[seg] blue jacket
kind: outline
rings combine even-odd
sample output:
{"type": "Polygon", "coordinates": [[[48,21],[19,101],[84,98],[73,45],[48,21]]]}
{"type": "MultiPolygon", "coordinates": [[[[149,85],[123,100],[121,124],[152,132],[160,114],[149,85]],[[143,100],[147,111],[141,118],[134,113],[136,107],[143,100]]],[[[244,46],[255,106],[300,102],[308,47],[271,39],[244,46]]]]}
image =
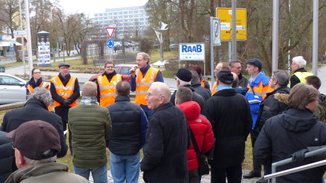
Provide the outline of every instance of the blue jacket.
{"type": "Polygon", "coordinates": [[[267,77],[263,71],[258,74],[254,81],[249,81],[248,86],[248,90],[246,94],[246,98],[248,101],[250,105],[250,110],[252,118],[252,128],[253,130],[256,125],[256,123],[259,112],[260,104],[263,100],[266,95],[269,91],[270,87],[266,88],[269,84],[269,77],[267,77]]]}

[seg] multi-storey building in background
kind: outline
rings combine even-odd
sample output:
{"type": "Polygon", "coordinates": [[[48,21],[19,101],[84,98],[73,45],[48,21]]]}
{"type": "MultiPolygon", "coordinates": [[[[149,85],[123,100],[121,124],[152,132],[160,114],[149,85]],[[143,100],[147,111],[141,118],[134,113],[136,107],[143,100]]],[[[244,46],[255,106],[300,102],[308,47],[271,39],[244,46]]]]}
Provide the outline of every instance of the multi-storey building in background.
{"type": "Polygon", "coordinates": [[[141,36],[143,35],[145,31],[149,26],[148,16],[145,10],[145,6],[133,6],[135,7],[114,8],[106,9],[104,13],[96,13],[93,18],[93,22],[98,25],[103,27],[108,26],[114,26],[116,27],[115,34],[118,39],[124,38],[128,38],[141,36]]]}

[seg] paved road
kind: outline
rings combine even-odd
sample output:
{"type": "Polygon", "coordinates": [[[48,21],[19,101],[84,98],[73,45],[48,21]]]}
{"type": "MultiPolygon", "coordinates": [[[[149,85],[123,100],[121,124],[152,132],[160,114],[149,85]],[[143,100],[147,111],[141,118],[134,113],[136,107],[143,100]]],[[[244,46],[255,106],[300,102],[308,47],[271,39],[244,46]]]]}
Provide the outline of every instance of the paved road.
{"type": "MultiPolygon", "coordinates": [[[[318,77],[321,79],[322,83],[320,90],[320,92],[326,94],[326,65],[324,65],[318,69],[318,77]]],[[[17,66],[19,67],[11,68],[7,68],[5,73],[14,74],[12,75],[19,74],[21,75],[24,74],[24,66],[17,66]]],[[[88,80],[92,75],[93,74],[77,73],[70,73],[75,76],[76,76],[81,83],[88,81],[88,80]]],[[[171,89],[175,89],[176,88],[174,79],[170,78],[164,78],[165,82],[168,84],[171,89]]],[[[54,76],[58,74],[58,72],[42,72],[43,75],[49,75],[54,76]]],[[[27,72],[28,74],[28,71],[27,72]]]]}

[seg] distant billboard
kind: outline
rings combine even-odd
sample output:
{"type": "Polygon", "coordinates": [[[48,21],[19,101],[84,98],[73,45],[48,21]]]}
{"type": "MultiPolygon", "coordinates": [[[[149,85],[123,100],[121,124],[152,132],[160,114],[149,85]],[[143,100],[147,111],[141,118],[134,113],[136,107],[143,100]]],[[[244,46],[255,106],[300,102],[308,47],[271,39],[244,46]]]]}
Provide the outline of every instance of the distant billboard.
{"type": "Polygon", "coordinates": [[[182,61],[204,61],[205,59],[205,47],[204,43],[180,43],[179,46],[179,60],[182,61]]]}
{"type": "Polygon", "coordinates": [[[51,57],[50,56],[50,45],[49,38],[49,34],[50,33],[43,31],[37,33],[38,40],[37,44],[38,48],[38,58],[39,64],[49,64],[50,62],[51,57]]]}

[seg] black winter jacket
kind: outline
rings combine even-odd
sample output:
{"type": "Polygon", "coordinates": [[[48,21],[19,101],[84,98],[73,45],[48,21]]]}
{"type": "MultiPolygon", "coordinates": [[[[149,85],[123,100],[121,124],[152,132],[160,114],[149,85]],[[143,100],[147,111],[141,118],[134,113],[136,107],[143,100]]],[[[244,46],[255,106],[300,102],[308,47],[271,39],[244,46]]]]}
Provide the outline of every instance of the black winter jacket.
{"type": "Polygon", "coordinates": [[[205,101],[205,102],[211,97],[211,93],[209,89],[205,88],[202,87],[201,84],[193,84],[192,87],[194,89],[194,93],[195,92],[202,96],[205,101]]]}
{"type": "MultiPolygon", "coordinates": [[[[316,119],[310,111],[306,110],[301,110],[290,108],[288,110],[267,120],[260,133],[254,147],[254,158],[257,162],[264,163],[271,165],[272,162],[276,162],[291,157],[291,154],[299,150],[307,148],[309,146],[317,146],[326,145],[326,125],[316,119]]],[[[307,182],[312,183],[320,183],[325,169],[324,167],[320,167],[284,176],[277,178],[277,183],[307,182]]],[[[305,159],[307,160],[294,162],[283,166],[276,170],[279,171],[295,167],[313,162],[312,159],[305,159]]]]}
{"type": "MultiPolygon", "coordinates": [[[[197,102],[200,106],[201,110],[201,114],[202,113],[205,103],[205,99],[199,94],[195,92],[194,88],[190,85],[185,85],[182,87],[186,87],[192,90],[193,92],[193,98],[192,96],[193,101],[197,102]]],[[[175,105],[175,101],[176,93],[177,90],[175,90],[171,97],[170,102],[174,105],[175,105]]]]}
{"type": "Polygon", "coordinates": [[[290,89],[287,87],[282,87],[278,88],[272,92],[268,93],[264,101],[260,104],[260,108],[259,115],[257,119],[257,123],[256,128],[258,128],[258,131],[260,131],[266,120],[274,116],[283,112],[287,107],[287,100],[285,101],[280,100],[277,96],[281,94],[288,96],[290,89]]]}
{"type": "Polygon", "coordinates": [[[12,147],[12,144],[9,139],[6,138],[6,133],[1,131],[0,132],[0,173],[0,182],[4,182],[10,174],[16,170],[17,169],[15,164],[14,151],[12,147]]]}
{"type": "Polygon", "coordinates": [[[144,157],[141,164],[141,169],[144,173],[143,177],[145,182],[154,183],[186,183],[188,178],[187,157],[186,153],[188,142],[188,133],[187,129],[188,125],[185,117],[182,111],[170,103],[168,103],[156,108],[150,121],[146,137],[146,142],[143,149],[144,153],[144,157]]]}
{"type": "Polygon", "coordinates": [[[236,93],[234,89],[226,89],[217,92],[207,101],[204,109],[203,113],[211,123],[213,128],[214,135],[216,139],[212,166],[223,168],[231,167],[240,165],[244,158],[245,142],[250,131],[252,122],[249,106],[248,102],[243,95],[236,93]]]}
{"type": "Polygon", "coordinates": [[[62,121],[60,117],[52,112],[48,112],[47,106],[41,102],[35,99],[31,98],[26,103],[24,107],[16,109],[14,109],[6,113],[3,119],[3,131],[8,132],[14,130],[19,127],[22,123],[33,120],[42,120],[51,124],[56,128],[60,136],[61,149],[59,153],[57,155],[59,158],[65,156],[67,149],[63,132],[62,121]]]}
{"type": "Polygon", "coordinates": [[[125,96],[117,96],[116,102],[108,107],[111,118],[112,124],[112,132],[109,138],[108,144],[110,151],[117,155],[134,155],[138,153],[142,146],[142,144],[141,113],[144,113],[141,108],[137,105],[131,103],[129,97],[125,96]]]}

